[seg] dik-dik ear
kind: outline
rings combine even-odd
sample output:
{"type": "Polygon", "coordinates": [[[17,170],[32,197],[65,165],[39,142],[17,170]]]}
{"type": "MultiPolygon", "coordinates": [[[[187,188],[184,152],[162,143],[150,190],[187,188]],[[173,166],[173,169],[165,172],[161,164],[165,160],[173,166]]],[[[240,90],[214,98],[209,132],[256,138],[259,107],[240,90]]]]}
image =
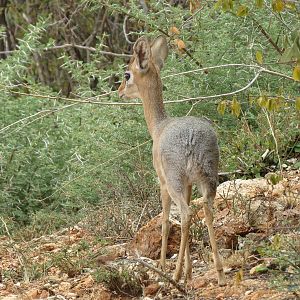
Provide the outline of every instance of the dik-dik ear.
{"type": "Polygon", "coordinates": [[[141,72],[145,72],[148,70],[149,66],[149,62],[151,55],[150,45],[149,42],[146,37],[142,37],[138,39],[134,45],[133,49],[133,53],[136,59],[137,65],[137,66],[141,72]]]}
{"type": "Polygon", "coordinates": [[[168,55],[168,47],[166,38],[162,35],[160,35],[152,42],[151,47],[152,58],[154,63],[161,69],[163,66],[164,62],[166,59],[168,55]]]}

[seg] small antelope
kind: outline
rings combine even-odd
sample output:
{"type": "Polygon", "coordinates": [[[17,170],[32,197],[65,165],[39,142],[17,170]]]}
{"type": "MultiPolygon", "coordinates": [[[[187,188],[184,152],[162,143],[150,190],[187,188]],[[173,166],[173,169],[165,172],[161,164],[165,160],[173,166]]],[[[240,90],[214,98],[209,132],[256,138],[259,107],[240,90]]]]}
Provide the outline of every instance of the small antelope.
{"type": "Polygon", "coordinates": [[[208,120],[195,117],[178,117],[174,118],[168,117],[164,109],[160,71],[168,55],[168,49],[167,42],[164,36],[160,36],[151,43],[146,37],[142,37],[137,40],[133,48],[133,55],[118,91],[120,97],[133,98],[142,98],[144,114],[149,132],[153,140],[153,164],[159,178],[160,184],[163,213],[162,218],[162,243],[160,263],[162,269],[165,270],[167,245],[169,230],[169,212],[170,214],[171,198],[179,208],[181,217],[181,238],[179,254],[173,279],[177,281],[181,278],[184,260],[185,264],[184,272],[186,281],[192,278],[192,267],[189,248],[189,231],[192,215],[192,211],[189,206],[191,197],[193,183],[201,190],[204,201],[205,218],[208,229],[214,262],[217,272],[219,285],[225,285],[225,278],[222,264],[218,251],[213,226],[212,204],[215,197],[217,184],[219,153],[216,134],[208,120]]]}

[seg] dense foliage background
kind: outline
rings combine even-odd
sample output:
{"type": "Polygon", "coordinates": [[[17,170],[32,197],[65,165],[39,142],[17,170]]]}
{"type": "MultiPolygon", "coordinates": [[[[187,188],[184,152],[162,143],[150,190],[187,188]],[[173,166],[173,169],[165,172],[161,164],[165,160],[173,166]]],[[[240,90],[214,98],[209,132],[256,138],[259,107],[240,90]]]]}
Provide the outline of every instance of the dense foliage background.
{"type": "Polygon", "coordinates": [[[300,3],[290,0],[254,1],[234,1],[230,0],[206,1],[99,1],[91,0],[63,1],[1,0],[0,5],[0,58],[0,116],[0,200],[1,230],[5,230],[3,224],[7,224],[9,230],[28,238],[87,218],[92,225],[100,224],[102,235],[114,234],[121,238],[131,236],[145,220],[155,215],[160,209],[157,183],[151,160],[151,141],[145,125],[140,100],[124,104],[118,97],[116,91],[131,53],[132,43],[140,35],[147,34],[151,37],[166,34],[170,45],[169,57],[162,73],[166,103],[168,113],[173,116],[192,115],[212,118],[218,132],[221,152],[220,172],[232,173],[232,176],[260,177],[270,171],[299,167],[300,137],[299,133],[300,29],[299,25],[300,3]]]}

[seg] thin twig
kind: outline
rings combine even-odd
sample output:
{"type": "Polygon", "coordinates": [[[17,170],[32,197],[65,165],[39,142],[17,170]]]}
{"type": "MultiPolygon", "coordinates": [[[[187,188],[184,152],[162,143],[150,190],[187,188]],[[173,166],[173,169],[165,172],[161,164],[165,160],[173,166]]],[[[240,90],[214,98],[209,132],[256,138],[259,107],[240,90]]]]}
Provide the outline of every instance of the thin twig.
{"type": "Polygon", "coordinates": [[[49,114],[57,112],[62,110],[66,108],[68,108],[74,105],[75,104],[72,104],[61,107],[56,107],[51,109],[43,110],[31,115],[18,120],[0,129],[0,133],[1,133],[7,130],[11,127],[18,124],[19,123],[21,123],[27,120],[37,116],[40,115],[49,114]]]}
{"type": "Polygon", "coordinates": [[[277,139],[275,135],[275,134],[272,123],[271,123],[268,112],[264,109],[263,110],[265,114],[270,128],[271,134],[273,138],[275,145],[275,149],[278,160],[279,167],[281,174],[282,172],[282,168],[281,159],[279,153],[279,149],[277,139]]]}
{"type": "Polygon", "coordinates": [[[265,30],[262,26],[255,18],[251,17],[251,18],[253,21],[257,26],[261,33],[265,36],[268,41],[281,56],[283,52],[273,40],[270,36],[265,30]]]}
{"type": "Polygon", "coordinates": [[[207,96],[200,96],[187,98],[171,101],[166,101],[163,103],[178,103],[185,102],[193,100],[203,100],[223,97],[233,95],[241,92],[247,89],[251,86],[253,85],[253,84],[258,78],[262,70],[259,70],[255,76],[247,85],[242,88],[235,91],[222,94],[207,96]]]}
{"type": "MultiPolygon", "coordinates": [[[[92,101],[92,99],[96,99],[102,97],[115,93],[117,91],[111,91],[98,96],[91,97],[84,99],[79,99],[69,98],[57,96],[51,96],[47,95],[33,94],[15,91],[11,90],[10,92],[14,94],[34,97],[39,98],[44,98],[48,99],[69,101],[73,102],[93,104],[112,105],[121,106],[126,105],[130,106],[131,105],[143,105],[139,102],[110,102],[92,101]]],[[[203,68],[166,75],[161,79],[192,73],[194,73],[211,69],[230,67],[243,67],[258,68],[258,71],[285,78],[293,81],[295,80],[291,77],[281,73],[267,69],[257,65],[237,64],[225,64],[221,65],[203,68]]],[[[236,94],[246,89],[254,83],[251,80],[251,84],[247,84],[244,88],[228,93],[216,95],[208,96],[202,96],[191,98],[182,99],[169,101],[168,100],[164,102],[166,104],[171,103],[175,103],[186,102],[191,100],[200,99],[209,99],[221,97],[236,94]]],[[[3,89],[8,88],[2,85],[3,89]]],[[[254,82],[255,80],[258,78],[254,78],[254,82]]]]}
{"type": "MultiPolygon", "coordinates": [[[[107,55],[119,57],[129,58],[133,55],[119,53],[115,53],[107,51],[99,50],[93,47],[83,46],[84,45],[70,44],[65,44],[61,45],[57,45],[50,47],[48,47],[40,50],[47,51],[56,50],[60,49],[69,48],[76,48],[86,50],[93,52],[96,52],[105,55],[107,55]]],[[[0,51],[0,54],[10,54],[19,50],[12,50],[10,51],[0,51]]]]}
{"type": "MultiPolygon", "coordinates": [[[[200,96],[175,100],[167,100],[163,102],[166,104],[170,104],[177,103],[188,102],[192,100],[199,100],[193,104],[188,114],[190,114],[195,105],[197,105],[201,100],[205,100],[224,97],[233,95],[241,92],[247,89],[252,86],[254,82],[258,79],[260,73],[264,72],[273,75],[278,76],[294,81],[292,77],[286,75],[275,71],[269,70],[257,65],[237,64],[225,64],[227,65],[222,65],[203,68],[167,75],[162,78],[166,78],[175,76],[203,71],[208,69],[212,69],[228,67],[251,67],[259,69],[255,76],[247,85],[240,89],[236,90],[232,92],[215,95],[205,96],[200,96]]],[[[143,104],[140,102],[109,102],[97,101],[91,100],[107,96],[114,93],[117,91],[111,91],[98,96],[91,97],[80,100],[81,99],[76,99],[57,96],[53,96],[20,92],[12,90],[11,89],[10,93],[26,96],[55,100],[61,100],[70,102],[92,104],[97,104],[111,106],[140,106],[143,104]]],[[[39,113],[26,117],[8,125],[0,130],[0,133],[4,131],[10,127],[27,119],[35,116],[38,114],[42,114],[40,111],[39,113]]],[[[40,119],[52,113],[59,111],[60,109],[53,111],[44,111],[41,117],[35,120],[40,119]]],[[[0,85],[3,89],[8,88],[2,85],[0,85]]],[[[32,122],[25,124],[26,126],[32,122]]]]}
{"type": "Polygon", "coordinates": [[[128,17],[127,14],[124,18],[123,27],[123,31],[125,38],[126,41],[130,44],[134,44],[134,42],[130,41],[128,37],[128,34],[126,30],[126,26],[128,17]]]}
{"type": "Polygon", "coordinates": [[[247,64],[236,63],[232,64],[226,64],[208,67],[191,70],[177,73],[167,75],[163,77],[162,78],[162,79],[175,76],[188,74],[190,73],[194,73],[203,71],[208,70],[220,68],[237,67],[243,67],[256,68],[266,73],[278,76],[294,81],[293,77],[271,70],[265,68],[261,66],[252,64],[247,64]]]}
{"type": "Polygon", "coordinates": [[[155,272],[165,279],[173,285],[182,293],[185,295],[187,294],[187,292],[184,287],[179,284],[171,278],[165,273],[159,269],[148,263],[140,258],[136,258],[138,259],[133,259],[133,261],[135,261],[141,264],[155,272]]]}

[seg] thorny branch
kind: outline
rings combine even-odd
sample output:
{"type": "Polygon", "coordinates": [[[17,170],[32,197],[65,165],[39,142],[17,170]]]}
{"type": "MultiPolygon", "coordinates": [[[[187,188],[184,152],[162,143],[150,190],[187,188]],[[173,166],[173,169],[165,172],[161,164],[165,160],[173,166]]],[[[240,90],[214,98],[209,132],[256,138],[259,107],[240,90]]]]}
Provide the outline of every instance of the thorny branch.
{"type": "MultiPolygon", "coordinates": [[[[99,50],[93,47],[85,46],[76,44],[66,43],[67,44],[57,45],[42,49],[41,50],[47,51],[63,49],[68,48],[76,48],[86,50],[93,52],[96,52],[105,55],[107,55],[119,57],[129,58],[132,56],[128,54],[116,53],[111,52],[107,51],[99,50]]],[[[0,54],[10,54],[18,50],[10,50],[8,51],[0,51],[0,54]]]]}
{"type": "MultiPolygon", "coordinates": [[[[206,100],[224,97],[234,95],[246,90],[252,86],[256,81],[259,77],[261,73],[266,73],[272,75],[281,77],[290,80],[295,81],[292,77],[286,75],[272,70],[270,70],[258,65],[236,64],[225,64],[223,65],[213,66],[204,68],[196,69],[188,71],[166,75],[167,76],[162,77],[163,79],[171,77],[204,71],[210,69],[224,68],[233,67],[246,67],[258,69],[254,77],[248,84],[241,88],[237,90],[230,92],[221,94],[205,96],[200,96],[180,99],[174,100],[167,100],[163,102],[166,104],[170,104],[188,102],[194,100],[199,100],[194,103],[188,115],[194,107],[196,105],[202,100],[206,100]]],[[[73,104],[78,104],[82,103],[87,104],[96,104],[110,106],[140,106],[143,104],[140,102],[111,102],[97,101],[93,99],[98,99],[115,93],[115,91],[111,91],[98,96],[91,97],[82,99],[69,98],[57,96],[52,96],[39,94],[27,93],[10,90],[10,94],[11,93],[24,96],[29,96],[37,98],[47,99],[54,100],[60,100],[68,102],[73,102],[73,104]]],[[[11,127],[37,115],[41,115],[40,117],[31,122],[27,123],[20,128],[22,128],[28,125],[37,120],[47,116],[56,112],[72,106],[73,105],[68,105],[63,107],[49,111],[39,112],[27,117],[23,118],[8,125],[0,129],[0,133],[4,132],[11,127]]],[[[0,85],[3,90],[7,88],[6,86],[0,85]]]]}

